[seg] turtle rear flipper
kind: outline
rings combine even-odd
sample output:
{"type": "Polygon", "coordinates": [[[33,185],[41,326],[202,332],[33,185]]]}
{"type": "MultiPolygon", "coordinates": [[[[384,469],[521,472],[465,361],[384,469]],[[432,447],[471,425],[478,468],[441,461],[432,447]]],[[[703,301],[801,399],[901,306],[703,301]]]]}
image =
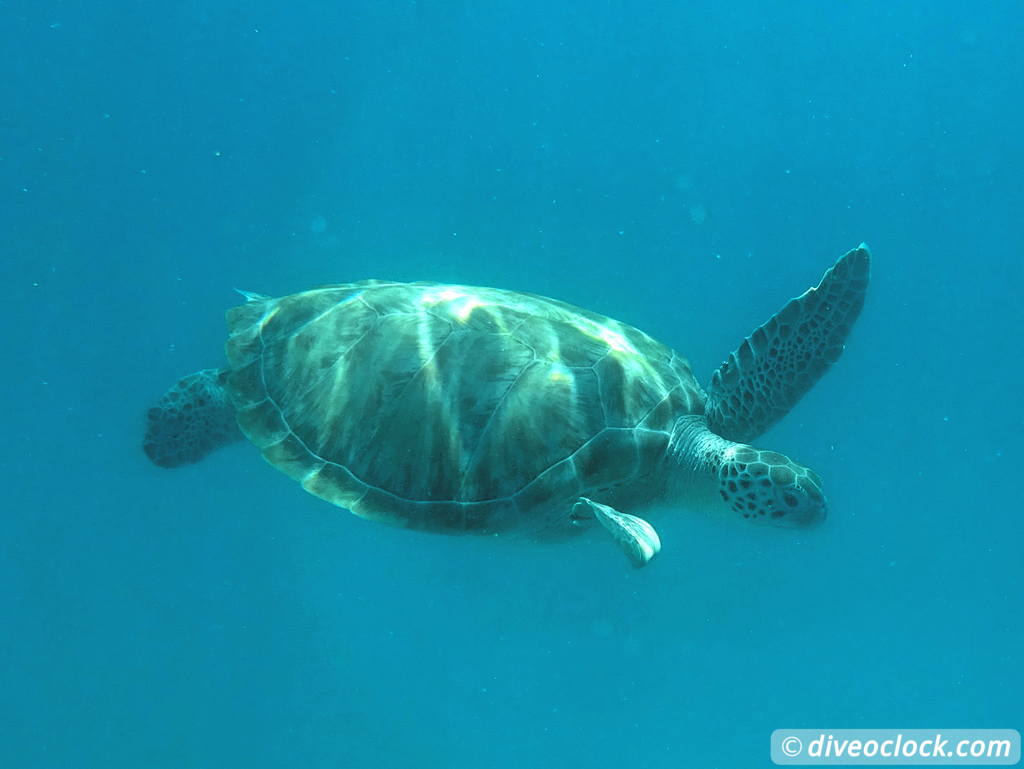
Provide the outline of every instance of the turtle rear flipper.
{"type": "Polygon", "coordinates": [[[184,377],[164,394],[156,405],[147,412],[147,426],[142,448],[153,463],[162,467],[173,467],[197,462],[216,449],[242,439],[235,417],[235,411],[223,387],[223,373],[217,369],[205,369],[184,377]]]}
{"type": "Polygon", "coordinates": [[[845,340],[862,308],[869,279],[870,254],[866,245],[862,244],[843,256],[826,272],[818,285],[791,301],[742,342],[712,376],[706,404],[708,426],[716,433],[732,441],[747,442],[754,440],[789,411],[841,355],[845,340]]]}

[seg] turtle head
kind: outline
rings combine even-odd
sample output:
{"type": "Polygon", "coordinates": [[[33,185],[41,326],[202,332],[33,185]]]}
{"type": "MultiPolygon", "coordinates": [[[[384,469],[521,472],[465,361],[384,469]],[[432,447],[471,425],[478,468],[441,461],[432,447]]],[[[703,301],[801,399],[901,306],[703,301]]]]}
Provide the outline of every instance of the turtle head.
{"type": "Polygon", "coordinates": [[[819,477],[812,471],[775,452],[759,450],[743,444],[735,444],[723,451],[722,462],[718,471],[719,494],[729,507],[748,521],[786,527],[806,527],[825,519],[827,505],[819,477]]]}

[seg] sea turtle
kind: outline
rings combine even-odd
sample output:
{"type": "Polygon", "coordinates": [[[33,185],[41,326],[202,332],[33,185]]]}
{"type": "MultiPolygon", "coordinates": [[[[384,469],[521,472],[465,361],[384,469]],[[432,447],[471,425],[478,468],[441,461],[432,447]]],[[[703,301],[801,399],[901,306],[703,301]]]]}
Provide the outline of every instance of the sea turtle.
{"type": "Polygon", "coordinates": [[[638,567],[648,562],[662,546],[653,526],[630,512],[654,500],[727,510],[748,521],[803,527],[823,519],[827,506],[818,475],[781,454],[746,446],[787,412],[838,357],[863,304],[869,276],[869,251],[863,244],[840,258],[818,284],[787,304],[739,345],[702,390],[684,357],[631,326],[553,299],[512,291],[456,285],[370,281],[326,286],[276,299],[245,292],[246,303],[228,311],[227,367],[200,371],[180,379],[148,413],[144,450],[155,464],[166,467],[190,463],[243,436],[259,447],[265,459],[318,497],[370,519],[436,532],[559,538],[597,520],[638,567]]]}

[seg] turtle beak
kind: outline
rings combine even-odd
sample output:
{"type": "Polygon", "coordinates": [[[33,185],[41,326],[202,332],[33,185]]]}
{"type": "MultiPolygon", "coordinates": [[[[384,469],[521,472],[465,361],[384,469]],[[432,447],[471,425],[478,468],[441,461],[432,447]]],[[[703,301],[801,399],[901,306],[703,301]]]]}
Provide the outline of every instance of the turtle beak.
{"type": "Polygon", "coordinates": [[[774,510],[771,514],[774,523],[779,526],[804,528],[820,524],[827,516],[827,502],[822,490],[820,479],[808,470],[806,475],[802,477],[793,485],[776,490],[774,510]]]}

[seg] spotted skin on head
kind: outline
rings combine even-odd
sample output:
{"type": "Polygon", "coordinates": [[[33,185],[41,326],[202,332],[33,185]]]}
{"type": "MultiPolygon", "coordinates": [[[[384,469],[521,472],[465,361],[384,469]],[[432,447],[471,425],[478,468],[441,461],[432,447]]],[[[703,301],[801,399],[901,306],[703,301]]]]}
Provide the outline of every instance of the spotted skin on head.
{"type": "Polygon", "coordinates": [[[156,405],[147,412],[147,426],[142,448],[153,463],[162,467],[174,467],[197,462],[219,447],[243,438],[236,422],[235,412],[222,385],[223,375],[218,369],[205,369],[184,377],[164,394],[156,405]]]}
{"type": "Polygon", "coordinates": [[[776,452],[760,450],[745,445],[738,445],[725,451],[718,474],[720,495],[731,509],[748,521],[786,527],[808,526],[823,520],[826,514],[826,504],[821,482],[816,474],[776,452]]]}

